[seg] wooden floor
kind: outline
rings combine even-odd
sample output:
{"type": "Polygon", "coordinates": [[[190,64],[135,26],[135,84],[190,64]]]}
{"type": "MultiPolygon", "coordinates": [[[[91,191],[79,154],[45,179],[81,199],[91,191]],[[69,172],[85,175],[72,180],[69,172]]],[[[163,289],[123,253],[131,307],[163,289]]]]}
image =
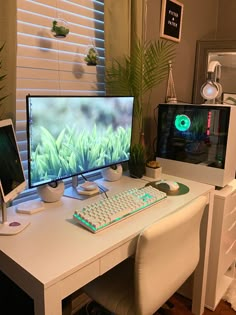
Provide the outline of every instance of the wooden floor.
{"type": "MultiPolygon", "coordinates": [[[[191,308],[191,301],[178,294],[175,294],[170,300],[170,302],[174,305],[173,308],[167,309],[166,309],[162,312],[161,310],[160,315],[161,315],[192,315],[191,308]]],[[[231,307],[230,304],[222,300],[214,311],[209,310],[205,308],[204,315],[235,315],[236,313],[231,307]]],[[[159,315],[157,312],[156,315],[159,315]]]]}
{"type": "MultiPolygon", "coordinates": [[[[159,309],[154,315],[194,315],[191,311],[191,301],[178,294],[175,294],[169,301],[168,306],[164,308],[159,309]]],[[[214,311],[213,311],[206,309],[205,310],[203,315],[236,315],[236,311],[235,311],[231,308],[230,304],[222,300],[214,311]]],[[[90,309],[89,314],[96,315],[111,315],[111,313],[103,310],[103,309],[99,307],[96,303],[92,302],[93,303],[88,306],[89,311],[90,309]]],[[[77,315],[87,315],[88,313],[86,311],[86,306],[83,307],[83,308],[72,314],[77,315]]]]}

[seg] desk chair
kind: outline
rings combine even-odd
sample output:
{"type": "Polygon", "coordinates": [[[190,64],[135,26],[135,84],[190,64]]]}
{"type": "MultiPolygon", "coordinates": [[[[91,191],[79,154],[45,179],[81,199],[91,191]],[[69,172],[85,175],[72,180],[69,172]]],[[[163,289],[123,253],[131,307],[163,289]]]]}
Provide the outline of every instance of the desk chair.
{"type": "Polygon", "coordinates": [[[104,274],[86,285],[84,290],[91,298],[111,312],[117,315],[150,315],[154,313],[174,294],[193,272],[198,264],[200,252],[200,225],[203,212],[206,205],[206,197],[202,196],[196,199],[184,207],[145,228],[140,234],[138,238],[136,252],[134,258],[129,258],[104,274]]]}

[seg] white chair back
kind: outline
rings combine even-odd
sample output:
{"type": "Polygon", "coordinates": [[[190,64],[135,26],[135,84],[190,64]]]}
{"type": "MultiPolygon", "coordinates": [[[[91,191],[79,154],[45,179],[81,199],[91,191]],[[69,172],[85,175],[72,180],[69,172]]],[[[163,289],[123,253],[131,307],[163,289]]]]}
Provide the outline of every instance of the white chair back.
{"type": "Polygon", "coordinates": [[[198,264],[200,252],[200,225],[203,212],[207,202],[206,197],[201,196],[176,212],[160,220],[143,230],[138,239],[135,261],[135,295],[136,311],[137,315],[145,315],[152,314],[170,298],[174,294],[193,272],[198,264]]]}

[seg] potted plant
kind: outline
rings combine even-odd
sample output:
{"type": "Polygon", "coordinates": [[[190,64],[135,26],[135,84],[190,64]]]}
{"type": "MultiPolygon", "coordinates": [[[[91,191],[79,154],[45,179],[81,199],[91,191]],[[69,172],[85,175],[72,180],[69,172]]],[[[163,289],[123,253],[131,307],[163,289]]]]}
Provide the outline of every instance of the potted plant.
{"type": "Polygon", "coordinates": [[[145,150],[141,143],[136,143],[131,146],[130,155],[130,157],[128,163],[129,170],[130,176],[136,178],[140,178],[144,175],[145,171],[145,150]]]}
{"type": "Polygon", "coordinates": [[[87,65],[91,65],[96,66],[98,62],[99,58],[98,53],[95,47],[90,47],[85,58],[84,59],[87,64],[87,65]]]}
{"type": "MultiPolygon", "coordinates": [[[[67,36],[69,32],[69,30],[66,26],[62,25],[63,23],[61,22],[61,26],[59,22],[60,21],[55,20],[52,22],[52,26],[51,30],[54,36],[58,38],[63,38],[67,36]]],[[[65,25],[65,22],[64,23],[65,25]]]]}
{"type": "Polygon", "coordinates": [[[157,180],[161,179],[162,172],[162,168],[160,167],[160,163],[158,161],[154,160],[151,160],[146,162],[145,173],[147,177],[149,177],[153,178],[157,180]]]}
{"type": "Polygon", "coordinates": [[[163,40],[143,42],[136,40],[132,49],[130,56],[124,56],[120,59],[113,59],[107,67],[106,72],[106,83],[107,93],[111,95],[133,95],[135,98],[134,114],[136,131],[135,129],[134,142],[141,142],[142,136],[145,132],[144,120],[150,108],[150,102],[152,90],[160,84],[168,75],[169,65],[169,61],[174,59],[175,53],[175,43],[169,41],[163,40]]]}

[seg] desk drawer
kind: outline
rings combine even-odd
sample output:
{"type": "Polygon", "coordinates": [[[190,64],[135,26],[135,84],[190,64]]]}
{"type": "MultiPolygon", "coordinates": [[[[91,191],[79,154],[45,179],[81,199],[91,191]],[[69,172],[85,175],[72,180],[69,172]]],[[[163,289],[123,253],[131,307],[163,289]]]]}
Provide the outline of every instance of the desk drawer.
{"type": "Polygon", "coordinates": [[[97,260],[82,268],[67,277],[61,282],[60,283],[61,288],[60,289],[63,298],[75,292],[78,289],[82,287],[86,284],[99,276],[99,261],[97,260]]]}
{"type": "Polygon", "coordinates": [[[109,270],[127,258],[133,255],[135,252],[137,240],[137,238],[136,238],[133,240],[129,241],[113,250],[100,259],[100,275],[101,275],[109,270]]]}

